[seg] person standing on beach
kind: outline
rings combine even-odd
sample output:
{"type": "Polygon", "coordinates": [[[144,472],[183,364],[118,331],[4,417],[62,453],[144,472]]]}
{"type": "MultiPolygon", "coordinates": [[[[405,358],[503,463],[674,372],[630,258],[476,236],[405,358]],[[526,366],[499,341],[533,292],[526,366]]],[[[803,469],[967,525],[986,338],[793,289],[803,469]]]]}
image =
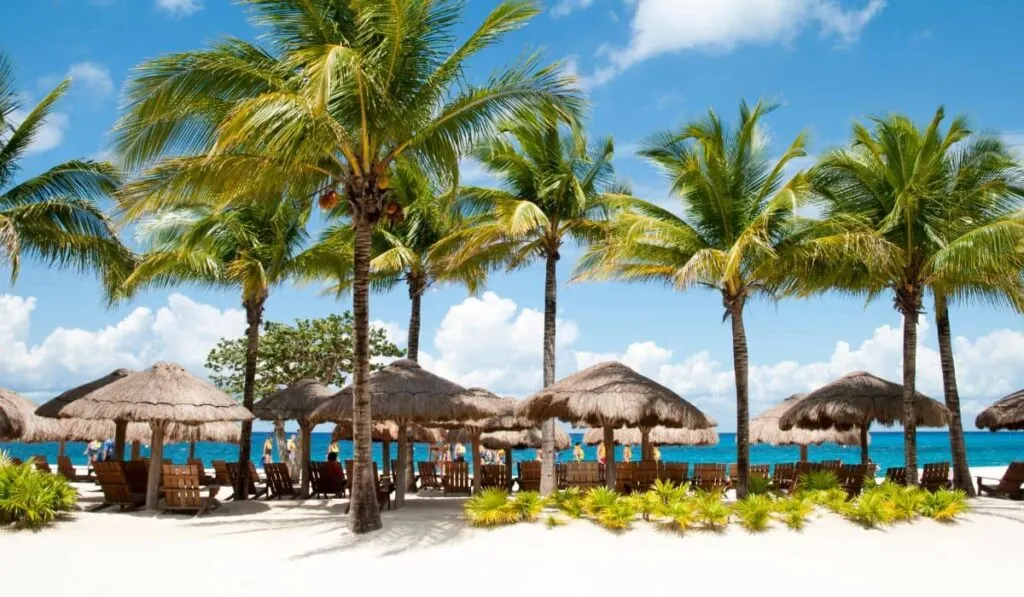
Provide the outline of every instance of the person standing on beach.
{"type": "Polygon", "coordinates": [[[113,461],[115,446],[114,438],[109,438],[104,441],[100,450],[99,460],[106,462],[113,461]]]}
{"type": "Polygon", "coordinates": [[[573,449],[573,458],[574,462],[582,462],[584,459],[584,452],[579,442],[577,442],[573,449]]]}
{"type": "Polygon", "coordinates": [[[604,443],[603,442],[598,445],[597,457],[599,464],[605,464],[606,460],[606,452],[604,443]]]}
{"type": "Polygon", "coordinates": [[[340,452],[338,445],[336,441],[332,441],[329,445],[328,450],[328,456],[332,453],[336,455],[335,458],[337,459],[340,452]]]}
{"type": "Polygon", "coordinates": [[[632,458],[632,449],[631,445],[627,444],[623,448],[622,455],[623,463],[630,463],[632,458]]]}
{"type": "Polygon", "coordinates": [[[455,460],[459,462],[465,461],[466,448],[461,442],[460,443],[456,443],[455,448],[455,460]]]}
{"type": "Polygon", "coordinates": [[[652,450],[654,462],[660,462],[661,460],[661,454],[660,449],[656,446],[654,446],[652,450]]]}
{"type": "Polygon", "coordinates": [[[300,447],[295,434],[292,434],[289,438],[286,444],[288,452],[287,456],[289,472],[291,477],[296,479],[300,478],[301,469],[298,464],[300,451],[300,447]]]}
{"type": "Polygon", "coordinates": [[[265,468],[267,464],[273,463],[273,444],[269,435],[265,440],[263,446],[263,450],[262,463],[265,468]]]}

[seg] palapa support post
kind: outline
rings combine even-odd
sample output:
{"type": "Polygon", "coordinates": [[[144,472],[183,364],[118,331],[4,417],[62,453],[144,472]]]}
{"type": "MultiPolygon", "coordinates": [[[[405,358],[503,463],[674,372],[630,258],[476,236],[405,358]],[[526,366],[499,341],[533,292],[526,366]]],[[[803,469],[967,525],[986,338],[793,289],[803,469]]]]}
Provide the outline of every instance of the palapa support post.
{"type": "Polygon", "coordinates": [[[300,496],[304,498],[309,497],[310,477],[311,445],[311,434],[312,426],[309,420],[299,420],[301,443],[301,457],[300,496]]]}
{"type": "Polygon", "coordinates": [[[870,421],[865,421],[860,426],[861,458],[861,464],[869,464],[870,460],[869,453],[868,437],[870,424],[870,421]]]}
{"type": "Polygon", "coordinates": [[[131,445],[131,457],[130,455],[131,460],[137,460],[141,459],[141,441],[133,441],[131,445]]]}
{"type": "MultiPolygon", "coordinates": [[[[407,425],[400,423],[398,433],[398,469],[396,472],[396,481],[394,505],[396,509],[403,507],[409,477],[410,461],[410,446],[408,429],[407,425]]],[[[415,484],[414,476],[411,483],[415,484]]]]}
{"type": "MultiPolygon", "coordinates": [[[[406,460],[404,465],[399,464],[405,473],[405,480],[404,485],[406,492],[417,493],[416,479],[414,472],[414,454],[415,444],[412,440],[412,431],[410,427],[402,424],[399,431],[399,463],[401,463],[401,444],[404,437],[406,444],[406,460]]],[[[398,482],[398,477],[396,472],[396,487],[398,482]]]]}
{"type": "Polygon", "coordinates": [[[508,483],[508,491],[511,492],[513,480],[513,462],[512,449],[510,445],[509,447],[505,449],[505,466],[507,475],[508,483]]]}
{"type": "Polygon", "coordinates": [[[650,441],[650,437],[651,427],[641,427],[639,428],[641,435],[641,461],[653,461],[653,456],[652,447],[650,441]]]}
{"type": "Polygon", "coordinates": [[[391,441],[386,438],[382,440],[382,473],[385,478],[392,475],[390,459],[390,447],[391,441]]]}
{"type": "Polygon", "coordinates": [[[189,450],[188,459],[191,460],[195,459],[196,442],[195,440],[191,440],[189,444],[189,450]]]}
{"type": "Polygon", "coordinates": [[[115,423],[115,434],[114,439],[115,443],[114,448],[114,459],[117,461],[123,461],[127,427],[127,421],[121,420],[117,420],[115,423]]]}
{"type": "Polygon", "coordinates": [[[58,463],[65,455],[65,443],[66,443],[64,439],[60,439],[58,442],[58,463]]]}
{"type": "Polygon", "coordinates": [[[606,485],[608,488],[614,490],[616,485],[615,456],[614,429],[609,426],[603,426],[605,451],[606,485]]]}
{"type": "Polygon", "coordinates": [[[161,480],[163,455],[162,457],[164,432],[166,423],[163,421],[153,421],[151,424],[152,435],[151,444],[151,455],[150,459],[147,483],[146,506],[147,510],[157,510],[159,501],[159,489],[161,480]]]}
{"type": "Polygon", "coordinates": [[[800,462],[808,462],[808,445],[802,443],[799,447],[799,456],[800,462]]]}
{"type": "Polygon", "coordinates": [[[480,433],[477,431],[473,433],[471,440],[473,476],[472,481],[473,494],[478,493],[482,487],[482,477],[481,472],[482,466],[482,462],[480,446],[480,433]]]}

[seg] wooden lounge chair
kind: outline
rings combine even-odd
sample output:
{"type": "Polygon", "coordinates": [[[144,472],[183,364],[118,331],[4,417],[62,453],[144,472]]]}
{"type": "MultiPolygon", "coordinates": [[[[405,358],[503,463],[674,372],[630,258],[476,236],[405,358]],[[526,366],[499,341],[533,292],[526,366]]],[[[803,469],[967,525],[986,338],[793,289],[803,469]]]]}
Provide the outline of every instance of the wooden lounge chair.
{"type": "Polygon", "coordinates": [[[262,475],[261,476],[254,463],[250,460],[248,463],[249,468],[249,472],[250,478],[256,481],[266,483],[266,479],[265,475],[262,475]]]}
{"type": "Polygon", "coordinates": [[[215,474],[215,483],[222,486],[231,486],[230,476],[228,472],[227,462],[222,460],[213,460],[212,464],[215,474]]]}
{"type": "Polygon", "coordinates": [[[522,461],[518,463],[518,483],[520,491],[539,491],[541,479],[541,463],[534,461],[522,461]]]}
{"type": "Polygon", "coordinates": [[[986,483],[986,481],[997,481],[993,478],[981,477],[977,477],[978,489],[978,493],[1006,499],[1019,500],[1024,499],[1024,461],[1017,461],[1010,463],[1002,478],[998,480],[996,484],[986,483]]]}
{"type": "Polygon", "coordinates": [[[123,462],[123,467],[125,476],[133,493],[137,493],[146,494],[148,485],[148,459],[143,460],[123,462]]]}
{"type": "Polygon", "coordinates": [[[615,491],[623,494],[632,493],[634,486],[634,478],[637,467],[637,463],[624,463],[615,462],[615,491]]]}
{"type": "Polygon", "coordinates": [[[279,499],[284,496],[293,497],[298,497],[298,492],[295,485],[292,481],[286,464],[282,463],[268,463],[263,466],[266,474],[266,482],[268,490],[266,499],[274,498],[279,499]]]}
{"type": "Polygon", "coordinates": [[[600,465],[596,462],[575,462],[566,464],[566,487],[577,487],[583,490],[587,490],[594,487],[604,486],[605,482],[600,465]]]}
{"type": "Polygon", "coordinates": [[[133,492],[124,471],[124,463],[115,461],[109,462],[94,462],[94,471],[103,495],[103,502],[98,506],[94,507],[90,511],[98,511],[111,506],[118,506],[120,510],[135,510],[144,505],[146,497],[145,493],[133,492]]]}
{"type": "Polygon", "coordinates": [[[660,476],[661,468],[658,462],[654,461],[643,461],[636,464],[633,473],[633,481],[631,489],[634,492],[644,492],[651,488],[660,476]]]}
{"type": "Polygon", "coordinates": [[[726,472],[726,468],[724,464],[694,464],[694,479],[693,484],[696,489],[703,491],[726,491],[729,485],[729,481],[726,472]]]}
{"type": "Polygon", "coordinates": [[[660,469],[660,478],[664,481],[669,481],[677,485],[681,485],[688,482],[689,462],[664,462],[660,469]]]}
{"type": "MultiPolygon", "coordinates": [[[[258,477],[255,477],[250,469],[249,484],[249,493],[258,498],[262,496],[268,492],[268,486],[259,487],[259,482],[258,477]]],[[[234,489],[237,485],[236,480],[238,479],[240,470],[238,462],[226,462],[229,485],[234,489]]],[[[232,495],[227,499],[231,499],[235,497],[235,491],[233,490],[232,495]]]]}
{"type": "MultiPolygon", "coordinates": [[[[768,479],[769,477],[770,465],[748,465],[748,478],[761,478],[768,479]]],[[[738,464],[734,463],[730,463],[728,471],[729,480],[731,486],[735,487],[738,481],[738,464]]]]}
{"type": "Polygon", "coordinates": [[[198,459],[187,459],[187,465],[194,466],[198,469],[200,482],[201,485],[207,485],[216,484],[216,476],[212,477],[207,474],[202,460],[198,459]]]}
{"type": "Polygon", "coordinates": [[[862,491],[865,479],[867,476],[867,465],[859,464],[851,464],[849,465],[843,465],[837,476],[841,487],[847,492],[848,496],[853,497],[859,495],[862,491]]]}
{"type": "Polygon", "coordinates": [[[64,477],[71,482],[79,482],[86,481],[90,479],[89,475],[79,475],[68,456],[62,456],[58,458],[58,474],[64,477]]]}
{"type": "Polygon", "coordinates": [[[774,465],[774,467],[771,478],[771,487],[779,491],[792,491],[795,485],[797,477],[796,478],[797,463],[779,463],[774,465]]]}
{"type": "Polygon", "coordinates": [[[31,458],[35,466],[36,470],[43,473],[52,474],[52,470],[49,465],[49,464],[45,455],[36,455],[31,458]]]}
{"type": "Polygon", "coordinates": [[[889,467],[886,472],[885,481],[891,483],[903,486],[907,485],[906,471],[905,467],[889,467]]]}
{"type": "Polygon", "coordinates": [[[920,487],[931,492],[937,491],[940,489],[948,489],[952,488],[952,483],[950,479],[950,462],[938,462],[924,464],[922,475],[920,481],[920,487]]]}
{"type": "Polygon", "coordinates": [[[443,489],[445,495],[468,495],[472,492],[472,487],[468,470],[468,464],[464,461],[454,461],[447,469],[443,479],[443,489]]]}
{"type": "Polygon", "coordinates": [[[221,487],[215,485],[208,486],[208,496],[203,497],[200,482],[200,475],[201,467],[196,465],[176,465],[162,464],[162,481],[165,504],[164,512],[195,512],[197,516],[216,509],[220,504],[216,497],[221,487]]]}
{"type": "Polygon", "coordinates": [[[438,471],[437,463],[433,461],[421,461],[417,463],[419,475],[420,489],[441,490],[442,488],[441,476],[438,471]]]}
{"type": "Polygon", "coordinates": [[[511,491],[511,484],[506,467],[502,464],[486,464],[481,466],[481,488],[500,488],[506,491],[511,491]]]}
{"type": "Polygon", "coordinates": [[[555,463],[555,471],[556,487],[561,488],[566,487],[567,477],[567,467],[568,463],[555,463]]]}
{"type": "MultiPolygon", "coordinates": [[[[391,499],[390,495],[393,490],[393,486],[389,487],[380,481],[377,464],[372,462],[373,471],[372,469],[373,478],[377,480],[376,485],[376,489],[378,504],[382,510],[385,506],[389,511],[391,508],[391,499]]],[[[354,460],[345,460],[345,476],[348,481],[351,496],[351,487],[354,482],[353,472],[354,464],[354,460]]],[[[346,513],[349,513],[350,503],[346,508],[346,513]]]]}
{"type": "Polygon", "coordinates": [[[346,485],[344,470],[338,462],[322,462],[314,461],[310,463],[310,472],[311,490],[314,497],[322,496],[326,499],[330,495],[340,498],[344,496],[346,485]],[[329,468],[333,466],[338,468],[336,473],[333,477],[329,472],[329,468]]]}
{"type": "Polygon", "coordinates": [[[11,457],[10,459],[12,467],[13,466],[21,466],[23,463],[22,459],[11,457]]]}

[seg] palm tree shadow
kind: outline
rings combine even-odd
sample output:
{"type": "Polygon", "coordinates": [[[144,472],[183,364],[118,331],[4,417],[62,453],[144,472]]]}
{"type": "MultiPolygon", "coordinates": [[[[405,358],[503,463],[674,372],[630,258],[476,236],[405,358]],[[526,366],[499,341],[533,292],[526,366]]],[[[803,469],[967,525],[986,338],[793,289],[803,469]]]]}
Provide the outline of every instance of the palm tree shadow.
{"type": "Polygon", "coordinates": [[[1000,518],[1020,524],[1024,524],[1024,503],[988,498],[979,498],[971,501],[971,514],[983,516],[1000,518]]]}

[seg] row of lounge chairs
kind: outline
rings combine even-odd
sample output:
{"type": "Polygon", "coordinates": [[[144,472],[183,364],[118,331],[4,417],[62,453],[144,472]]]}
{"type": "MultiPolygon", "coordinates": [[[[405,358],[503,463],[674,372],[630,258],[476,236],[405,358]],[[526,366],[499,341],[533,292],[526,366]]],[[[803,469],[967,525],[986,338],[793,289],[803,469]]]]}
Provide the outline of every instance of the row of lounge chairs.
{"type": "MultiPolygon", "coordinates": [[[[183,512],[194,512],[199,515],[217,508],[220,502],[215,498],[221,488],[217,485],[207,485],[208,496],[203,495],[200,480],[203,476],[202,467],[194,464],[176,465],[164,463],[162,467],[161,485],[160,490],[165,502],[164,511],[183,512]]],[[[94,462],[94,470],[103,495],[103,502],[92,510],[96,511],[114,506],[122,510],[135,510],[145,504],[148,475],[148,465],[143,468],[141,461],[118,462],[94,462]]]]}

